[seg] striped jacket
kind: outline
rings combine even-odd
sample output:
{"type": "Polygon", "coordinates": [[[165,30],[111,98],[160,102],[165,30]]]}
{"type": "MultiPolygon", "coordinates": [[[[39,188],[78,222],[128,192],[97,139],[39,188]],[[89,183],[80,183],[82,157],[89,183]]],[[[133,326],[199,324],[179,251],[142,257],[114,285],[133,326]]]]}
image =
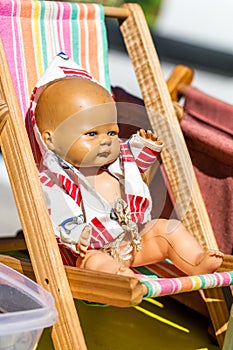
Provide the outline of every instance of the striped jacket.
{"type": "MultiPolygon", "coordinates": [[[[75,246],[85,225],[89,224],[92,228],[90,245],[89,249],[103,248],[105,244],[115,239],[123,230],[116,220],[111,218],[112,206],[96,192],[82,174],[68,163],[64,161],[52,152],[48,152],[46,169],[40,173],[40,177],[48,208],[58,240],[77,253],[75,246]]],[[[123,184],[126,200],[129,207],[132,220],[138,223],[143,223],[148,222],[151,218],[151,213],[152,202],[148,187],[143,181],[141,175],[156,159],[163,146],[157,145],[140,137],[137,133],[126,142],[120,141],[120,156],[106,170],[112,174],[123,184]]]]}

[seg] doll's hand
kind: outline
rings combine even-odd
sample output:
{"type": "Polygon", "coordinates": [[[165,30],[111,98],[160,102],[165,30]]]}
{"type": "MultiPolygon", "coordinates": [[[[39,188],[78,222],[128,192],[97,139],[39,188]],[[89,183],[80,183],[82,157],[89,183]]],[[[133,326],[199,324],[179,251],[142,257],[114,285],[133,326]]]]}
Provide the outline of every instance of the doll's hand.
{"type": "Polygon", "coordinates": [[[91,231],[91,227],[88,225],[86,225],[83,229],[80,236],[78,243],[76,244],[76,248],[79,252],[82,259],[85,257],[87,250],[88,247],[90,243],[91,231]]]}
{"type": "Polygon", "coordinates": [[[164,144],[159,140],[158,139],[157,135],[155,135],[151,130],[147,130],[141,129],[139,131],[139,135],[143,138],[147,140],[155,143],[159,145],[160,145],[164,144]]]}

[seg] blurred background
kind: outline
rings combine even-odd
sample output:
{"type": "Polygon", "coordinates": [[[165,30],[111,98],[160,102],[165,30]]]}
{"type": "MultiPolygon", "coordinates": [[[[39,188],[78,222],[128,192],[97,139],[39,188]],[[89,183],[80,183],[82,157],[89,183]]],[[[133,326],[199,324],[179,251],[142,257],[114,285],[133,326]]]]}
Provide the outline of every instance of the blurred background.
{"type": "MultiPolygon", "coordinates": [[[[233,12],[233,2],[229,0],[171,0],[145,0],[141,1],[127,1],[140,3],[145,12],[159,57],[165,78],[167,78],[175,65],[182,64],[189,66],[195,70],[195,74],[194,85],[198,87],[205,92],[226,102],[233,103],[233,38],[231,34],[233,31],[233,22],[231,16],[233,12]]],[[[127,88],[133,93],[140,95],[136,80],[132,81],[132,68],[130,62],[124,54],[124,47],[120,35],[116,35],[118,29],[112,22],[108,25],[115,34],[110,44],[110,72],[112,80],[112,84],[118,84],[127,88]]]]}
{"type": "MultiPolygon", "coordinates": [[[[233,104],[233,23],[232,19],[233,7],[233,2],[229,0],[152,0],[134,1],[127,2],[139,2],[144,9],[161,63],[163,72],[166,80],[176,64],[184,64],[194,69],[195,73],[193,85],[205,92],[226,102],[233,104]]],[[[107,25],[110,39],[109,50],[109,67],[112,86],[120,86],[132,93],[140,97],[140,92],[131,63],[126,53],[117,24],[114,20],[108,20],[107,25]]],[[[0,235],[5,236],[14,235],[20,226],[16,210],[3,160],[0,157],[0,169],[1,173],[0,182],[0,220],[1,224],[0,235]]],[[[123,4],[121,0],[98,1],[108,6],[123,4]]]]}

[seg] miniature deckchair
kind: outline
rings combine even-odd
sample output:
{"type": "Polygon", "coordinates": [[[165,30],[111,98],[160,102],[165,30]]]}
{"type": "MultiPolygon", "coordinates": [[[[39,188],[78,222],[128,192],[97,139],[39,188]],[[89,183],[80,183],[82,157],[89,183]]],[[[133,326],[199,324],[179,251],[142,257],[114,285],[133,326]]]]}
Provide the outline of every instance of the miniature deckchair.
{"type": "MultiPolygon", "coordinates": [[[[17,0],[1,0],[1,13],[0,32],[3,45],[0,49],[0,70],[1,84],[0,88],[1,148],[9,175],[31,261],[30,263],[21,261],[2,255],[0,260],[35,279],[53,294],[60,317],[52,332],[55,349],[85,349],[86,347],[72,297],[122,306],[126,306],[142,301],[142,285],[137,279],[83,270],[68,266],[63,266],[49,216],[46,209],[37,174],[37,170],[34,162],[22,117],[27,108],[26,102],[29,98],[30,91],[52,57],[60,51],[64,51],[73,58],[80,59],[83,66],[93,55],[93,51],[85,62],[76,55],[83,50],[89,53],[88,47],[94,48],[93,41],[95,33],[104,32],[103,19],[99,28],[92,16],[102,19],[104,10],[99,6],[70,3],[58,3],[45,1],[17,0]],[[92,19],[91,32],[87,19],[92,19]],[[77,35],[78,27],[84,35],[77,35]],[[92,45],[86,45],[89,38],[92,45]]],[[[143,15],[139,6],[129,4],[119,8],[104,8],[105,14],[120,19],[123,36],[137,75],[146,107],[151,111],[159,111],[168,122],[159,122],[153,118],[153,113],[149,115],[151,123],[167,145],[162,155],[163,164],[175,198],[180,217],[191,233],[199,232],[198,240],[205,247],[217,247],[210,223],[194,175],[192,174],[192,191],[189,191],[189,176],[192,171],[191,163],[165,82],[163,78],[157,56],[143,15]],[[176,168],[172,159],[176,159],[176,168]]],[[[159,279],[144,277],[149,288],[148,296],[155,296],[176,293],[185,291],[231,285],[233,281],[233,272],[223,272],[210,275],[183,277],[179,279],[159,279]]],[[[214,326],[218,336],[219,343],[222,344],[229,314],[222,289],[209,289],[207,303],[214,326]]],[[[102,52],[105,35],[98,48],[95,52],[102,52]]],[[[98,76],[91,72],[98,79],[104,79],[98,76]]]]}

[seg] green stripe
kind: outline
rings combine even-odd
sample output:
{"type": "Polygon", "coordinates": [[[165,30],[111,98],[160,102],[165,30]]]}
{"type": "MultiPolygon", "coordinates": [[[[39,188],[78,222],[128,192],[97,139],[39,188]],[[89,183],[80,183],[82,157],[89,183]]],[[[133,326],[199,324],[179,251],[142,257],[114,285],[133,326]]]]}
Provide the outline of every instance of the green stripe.
{"type": "Polygon", "coordinates": [[[153,274],[153,278],[159,278],[155,273],[151,271],[145,266],[142,266],[134,268],[140,273],[147,276],[152,276],[153,274]]]}
{"type": "Polygon", "coordinates": [[[141,282],[146,285],[148,292],[143,298],[144,299],[145,299],[149,298],[153,296],[153,288],[150,282],[146,281],[145,282],[141,282]]]}
{"type": "Polygon", "coordinates": [[[44,23],[45,11],[45,5],[44,1],[39,1],[41,7],[40,16],[40,21],[41,39],[42,54],[43,62],[43,67],[44,71],[46,69],[48,65],[47,56],[47,50],[46,39],[46,35],[44,23]]]}
{"type": "Polygon", "coordinates": [[[203,289],[206,285],[206,281],[204,276],[200,275],[198,275],[198,277],[201,281],[201,287],[198,289],[203,289]]]}
{"type": "Polygon", "coordinates": [[[111,87],[109,74],[108,55],[108,46],[107,33],[105,23],[105,18],[104,9],[102,5],[100,4],[96,5],[99,6],[100,10],[100,19],[102,35],[103,45],[103,53],[104,69],[104,73],[105,87],[110,91],[111,91],[111,87]]]}
{"type": "Polygon", "coordinates": [[[79,14],[78,12],[79,8],[75,3],[71,3],[71,41],[72,55],[72,59],[78,64],[80,64],[79,53],[80,46],[79,43],[79,35],[78,37],[79,29],[79,23],[77,20],[79,14]]]}

